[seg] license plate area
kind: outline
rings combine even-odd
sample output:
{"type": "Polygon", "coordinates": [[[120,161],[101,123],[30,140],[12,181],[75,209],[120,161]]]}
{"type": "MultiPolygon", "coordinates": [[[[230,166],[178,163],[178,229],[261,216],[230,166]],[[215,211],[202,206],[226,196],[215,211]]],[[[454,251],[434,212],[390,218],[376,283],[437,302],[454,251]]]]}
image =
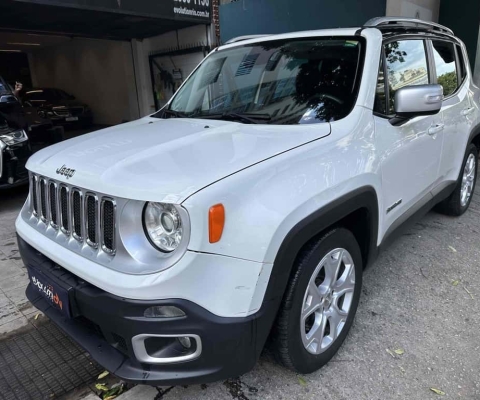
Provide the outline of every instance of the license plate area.
{"type": "Polygon", "coordinates": [[[70,294],[73,293],[73,288],[61,284],[55,280],[48,277],[37,269],[33,267],[29,266],[28,271],[30,282],[35,290],[40,295],[54,308],[56,309],[66,316],[71,318],[70,301],[70,294]]]}
{"type": "Polygon", "coordinates": [[[78,121],[78,117],[67,117],[64,119],[68,122],[78,121]]]}

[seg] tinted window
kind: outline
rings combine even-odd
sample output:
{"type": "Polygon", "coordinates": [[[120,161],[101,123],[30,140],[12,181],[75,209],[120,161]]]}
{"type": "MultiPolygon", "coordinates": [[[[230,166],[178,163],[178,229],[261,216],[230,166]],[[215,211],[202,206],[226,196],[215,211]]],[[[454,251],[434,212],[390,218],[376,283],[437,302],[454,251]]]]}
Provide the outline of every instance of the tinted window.
{"type": "Polygon", "coordinates": [[[12,94],[11,93],[10,87],[6,81],[5,82],[1,76],[0,77],[0,95],[12,94]]]}
{"type": "Polygon", "coordinates": [[[458,87],[458,80],[456,68],[456,60],[454,47],[453,43],[442,41],[432,41],[437,79],[438,84],[443,85],[444,96],[446,97],[454,93],[458,87]]]}
{"type": "Polygon", "coordinates": [[[403,41],[395,41],[385,45],[385,52],[387,68],[389,95],[389,114],[393,114],[394,110],[394,99],[396,91],[402,87],[414,85],[429,84],[429,79],[425,45],[423,40],[405,40],[403,41]]]}
{"type": "Polygon", "coordinates": [[[267,41],[263,43],[240,46],[216,52],[207,58],[174,97],[170,107],[179,117],[221,117],[228,113],[247,114],[254,119],[256,114],[262,123],[279,124],[304,124],[338,120],[346,116],[351,110],[355,102],[360,76],[358,70],[363,61],[360,56],[362,52],[361,42],[357,40],[348,40],[344,38],[322,39],[307,39],[300,40],[267,41]]]}

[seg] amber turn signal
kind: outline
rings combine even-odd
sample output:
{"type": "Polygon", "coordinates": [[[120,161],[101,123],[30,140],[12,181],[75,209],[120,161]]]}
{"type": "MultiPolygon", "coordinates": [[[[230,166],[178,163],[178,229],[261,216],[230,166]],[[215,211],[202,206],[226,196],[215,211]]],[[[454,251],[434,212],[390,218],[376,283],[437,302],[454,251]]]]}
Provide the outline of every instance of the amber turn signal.
{"type": "Polygon", "coordinates": [[[209,211],[209,239],[210,243],[215,243],[220,241],[223,231],[225,220],[225,210],[223,204],[218,204],[211,207],[209,211]]]}

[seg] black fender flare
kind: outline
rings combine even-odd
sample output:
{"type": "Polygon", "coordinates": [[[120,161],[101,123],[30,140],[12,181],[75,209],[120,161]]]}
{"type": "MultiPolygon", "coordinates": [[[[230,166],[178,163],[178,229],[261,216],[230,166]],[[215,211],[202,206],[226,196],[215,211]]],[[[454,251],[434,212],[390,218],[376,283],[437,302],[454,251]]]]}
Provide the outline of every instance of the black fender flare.
{"type": "Polygon", "coordinates": [[[377,243],[379,220],[379,211],[377,194],[373,186],[363,186],[344,195],[311,214],[296,224],[285,237],[276,255],[270,277],[261,308],[257,313],[259,318],[255,319],[257,323],[256,331],[256,344],[258,357],[267,339],[277,314],[286,289],[297,256],[306,243],[354,212],[363,209],[368,209],[369,233],[370,237],[368,249],[368,259],[364,260],[365,266],[373,263],[378,253],[377,243]]]}
{"type": "MultiPolygon", "coordinates": [[[[467,144],[467,148],[470,143],[472,143],[476,139],[480,141],[480,124],[478,124],[471,130],[467,144]]],[[[479,144],[480,146],[480,143],[479,144]]]]}

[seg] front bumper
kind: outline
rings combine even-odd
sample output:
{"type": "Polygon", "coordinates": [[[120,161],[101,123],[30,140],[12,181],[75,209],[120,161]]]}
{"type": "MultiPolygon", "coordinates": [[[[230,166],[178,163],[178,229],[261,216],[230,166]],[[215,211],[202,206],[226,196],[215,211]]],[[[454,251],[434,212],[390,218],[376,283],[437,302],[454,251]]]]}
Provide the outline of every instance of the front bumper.
{"type": "Polygon", "coordinates": [[[31,154],[30,146],[28,141],[26,141],[21,143],[9,146],[2,151],[0,149],[0,189],[10,188],[22,185],[28,183],[28,173],[25,167],[27,161],[31,154]]]}
{"type": "Polygon", "coordinates": [[[19,249],[25,265],[34,267],[56,283],[73,289],[70,294],[72,318],[68,318],[49,305],[30,284],[27,288],[27,296],[31,302],[84,348],[101,365],[120,378],[135,383],[166,386],[170,385],[207,383],[240,375],[252,369],[258,359],[268,333],[266,327],[271,324],[271,317],[263,312],[259,312],[251,316],[239,318],[219,317],[190,301],[178,299],[151,301],[125,299],[108,293],[84,281],[62,268],[40,253],[18,236],[19,249]],[[132,338],[141,334],[179,335],[186,334],[197,335],[201,338],[202,352],[197,358],[190,361],[160,365],[140,363],[136,358],[132,345],[132,338]],[[144,318],[143,313],[149,306],[174,306],[183,310],[187,316],[179,318],[159,319],[144,318]]]}

